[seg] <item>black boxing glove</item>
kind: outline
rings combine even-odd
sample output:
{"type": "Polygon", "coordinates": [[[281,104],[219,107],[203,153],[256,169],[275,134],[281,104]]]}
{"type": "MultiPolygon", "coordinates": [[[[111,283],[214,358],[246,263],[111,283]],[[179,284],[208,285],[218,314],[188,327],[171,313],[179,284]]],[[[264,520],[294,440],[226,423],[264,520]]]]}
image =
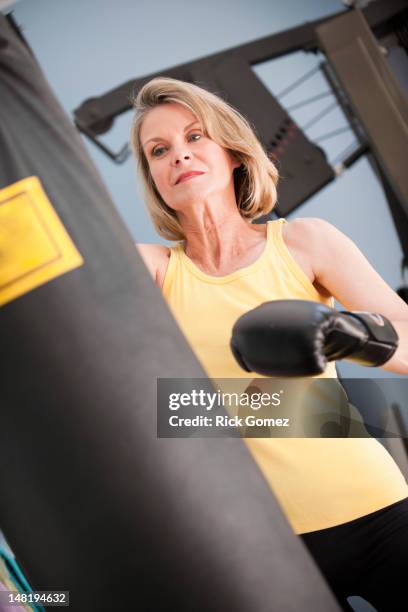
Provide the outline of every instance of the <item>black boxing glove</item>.
{"type": "Polygon", "coordinates": [[[244,370],[268,376],[305,376],[321,374],[325,369],[328,361],[338,360],[346,358],[366,366],[380,366],[390,359],[398,347],[398,336],[392,324],[382,315],[371,313],[338,311],[318,302],[298,300],[277,300],[264,303],[241,316],[233,326],[230,347],[237,361],[244,370]]]}

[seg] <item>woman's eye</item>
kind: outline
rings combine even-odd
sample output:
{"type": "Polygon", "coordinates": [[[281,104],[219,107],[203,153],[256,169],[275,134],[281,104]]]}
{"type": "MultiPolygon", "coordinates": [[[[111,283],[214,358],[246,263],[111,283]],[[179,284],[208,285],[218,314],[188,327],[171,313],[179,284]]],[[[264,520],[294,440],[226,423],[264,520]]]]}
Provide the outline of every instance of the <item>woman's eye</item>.
{"type": "MultiPolygon", "coordinates": [[[[163,146],[158,146],[154,147],[151,153],[152,156],[157,158],[158,157],[162,156],[163,152],[164,152],[168,149],[167,148],[163,146]]],[[[188,136],[188,141],[197,141],[203,136],[201,135],[203,134],[194,132],[195,133],[190,133],[188,136]]]]}
{"type": "Polygon", "coordinates": [[[152,151],[152,156],[157,157],[161,156],[162,153],[165,149],[165,147],[155,147],[152,151]]]}
{"type": "Polygon", "coordinates": [[[194,141],[195,141],[200,139],[202,135],[199,133],[192,133],[189,135],[189,139],[193,140],[194,141]]]}

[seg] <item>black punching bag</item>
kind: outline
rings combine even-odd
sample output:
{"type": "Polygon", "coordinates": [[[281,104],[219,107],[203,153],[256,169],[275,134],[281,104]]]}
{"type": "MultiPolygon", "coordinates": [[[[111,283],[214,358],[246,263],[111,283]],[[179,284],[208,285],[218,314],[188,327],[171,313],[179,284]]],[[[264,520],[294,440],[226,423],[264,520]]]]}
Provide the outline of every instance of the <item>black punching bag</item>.
{"type": "Polygon", "coordinates": [[[240,439],[156,439],[156,377],[206,377],[143,264],[77,134],[51,92],[37,64],[18,32],[4,16],[0,18],[0,345],[1,356],[0,479],[0,526],[35,590],[70,590],[70,610],[82,611],[122,610],[196,612],[336,611],[338,607],[312,561],[282,515],[274,497],[240,439]]]}

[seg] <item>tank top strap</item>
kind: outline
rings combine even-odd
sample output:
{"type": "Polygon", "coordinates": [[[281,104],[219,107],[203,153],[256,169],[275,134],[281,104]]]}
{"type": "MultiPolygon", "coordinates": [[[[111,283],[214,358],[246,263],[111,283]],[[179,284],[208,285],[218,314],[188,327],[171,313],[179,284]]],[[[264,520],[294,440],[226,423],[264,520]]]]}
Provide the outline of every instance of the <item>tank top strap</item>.
{"type": "Polygon", "coordinates": [[[293,269],[291,258],[292,258],[283,237],[283,226],[288,222],[283,218],[279,218],[279,219],[267,221],[267,241],[264,253],[264,260],[263,264],[267,266],[272,272],[274,277],[281,274],[282,265],[284,269],[291,268],[291,272],[298,272],[293,269]]]}
{"type": "Polygon", "coordinates": [[[275,251],[277,248],[281,254],[281,245],[284,244],[282,232],[283,226],[287,222],[285,218],[280,218],[276,220],[271,220],[267,221],[267,240],[268,252],[275,251]]]}

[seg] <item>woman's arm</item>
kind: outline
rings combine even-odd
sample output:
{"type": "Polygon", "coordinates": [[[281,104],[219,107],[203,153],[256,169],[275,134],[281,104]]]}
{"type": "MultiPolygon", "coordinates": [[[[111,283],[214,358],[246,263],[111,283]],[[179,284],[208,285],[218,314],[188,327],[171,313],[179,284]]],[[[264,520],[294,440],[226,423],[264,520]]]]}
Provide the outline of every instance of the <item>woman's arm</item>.
{"type": "Polygon", "coordinates": [[[322,219],[298,219],[292,223],[292,232],[296,232],[296,238],[309,249],[311,263],[316,282],[324,288],[349,311],[364,311],[382,314],[391,322],[399,336],[399,346],[392,358],[381,367],[385,370],[408,375],[408,306],[389,286],[374,269],[351,239],[346,236],[331,224],[322,219]]]}

